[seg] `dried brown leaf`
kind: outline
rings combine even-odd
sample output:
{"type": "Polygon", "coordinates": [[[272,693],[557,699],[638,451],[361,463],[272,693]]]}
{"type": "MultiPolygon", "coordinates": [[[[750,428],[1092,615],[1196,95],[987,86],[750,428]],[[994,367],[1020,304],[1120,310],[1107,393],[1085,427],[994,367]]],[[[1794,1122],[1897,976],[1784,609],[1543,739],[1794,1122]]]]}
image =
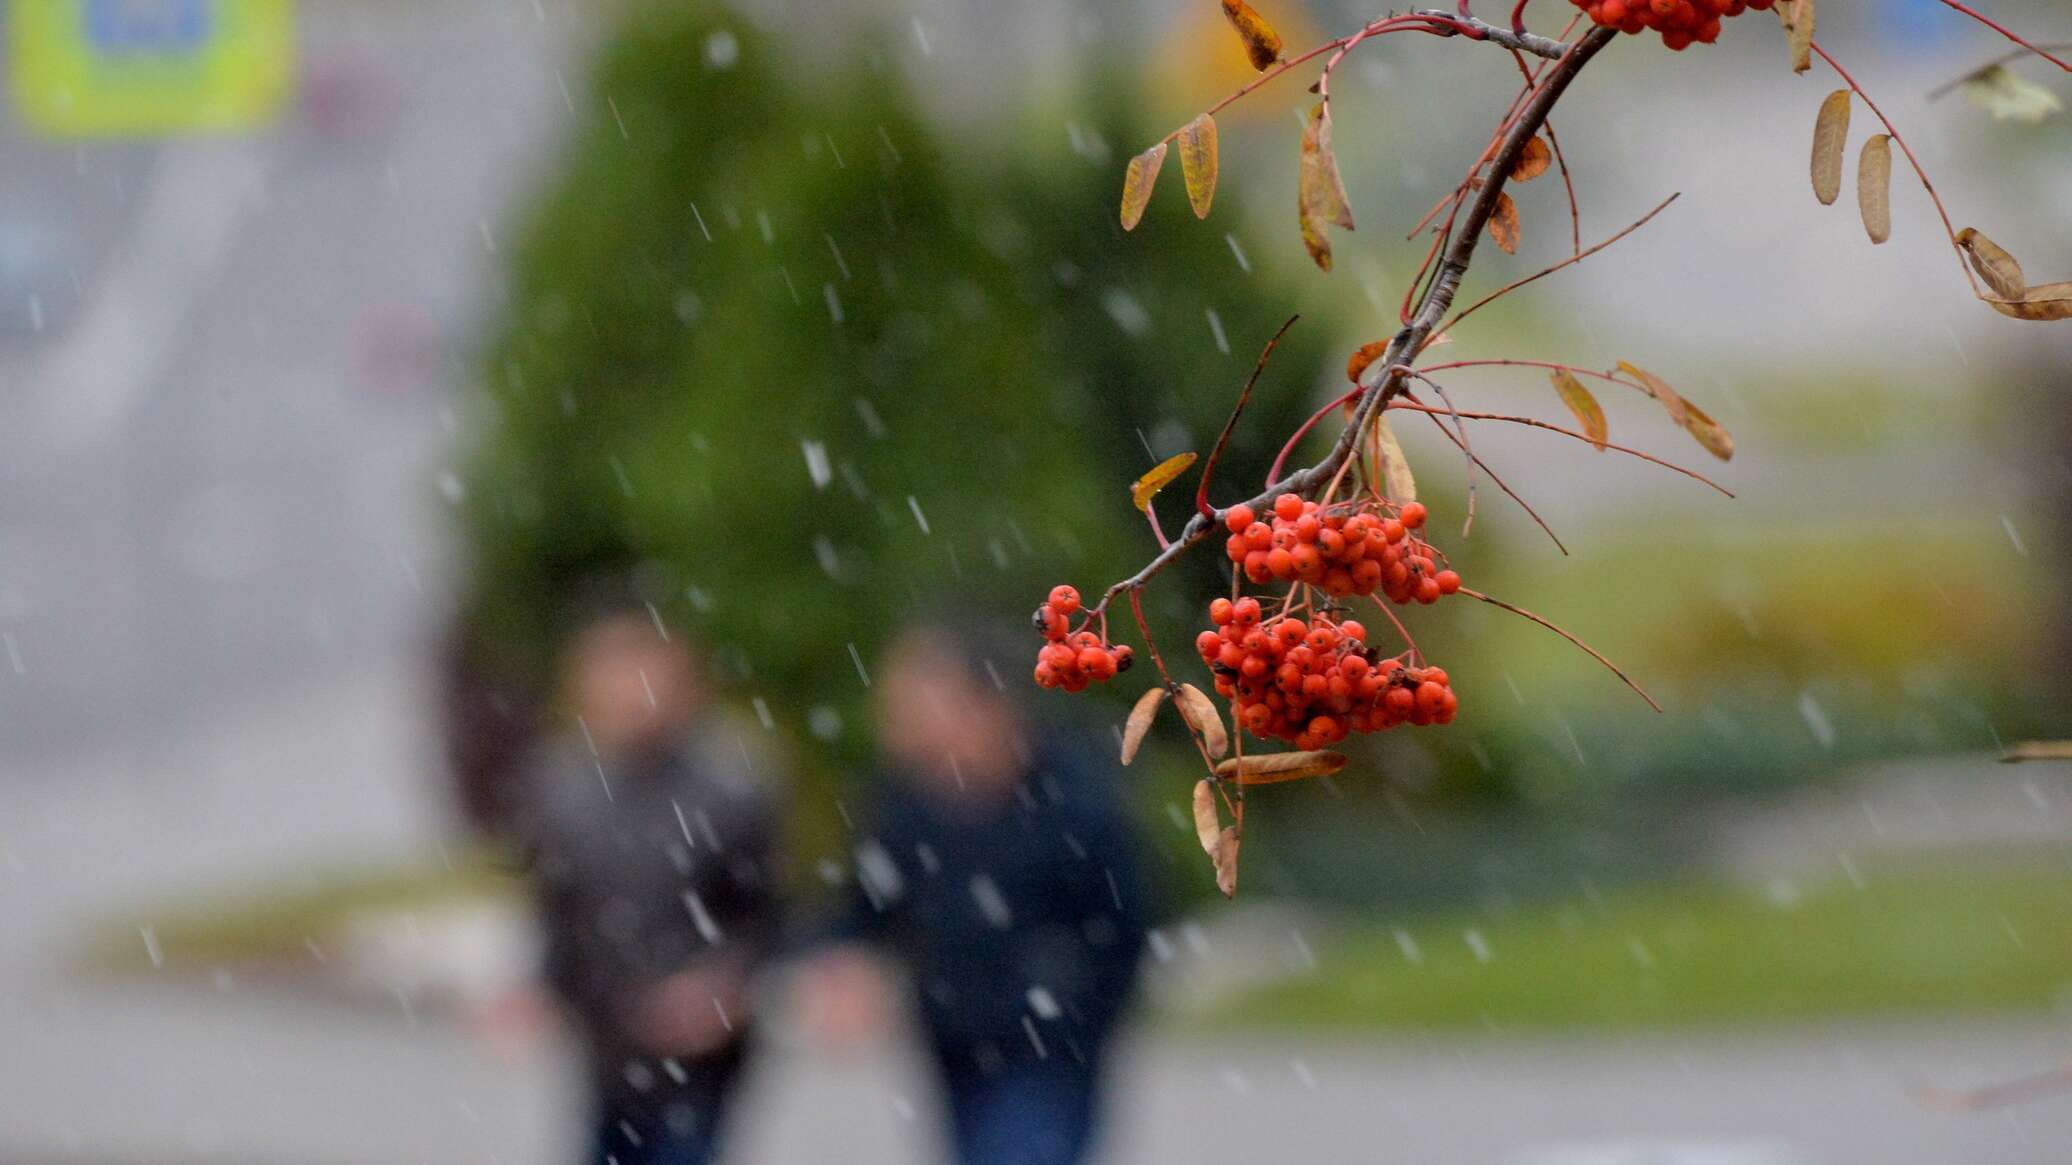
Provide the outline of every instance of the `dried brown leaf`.
{"type": "Polygon", "coordinates": [[[2022,300],[2027,290],[2025,276],[2019,263],[2013,256],[1975,229],[1967,227],[1958,233],[1955,239],[1977,273],[1998,296],[2010,300],[2022,300]]]}
{"type": "Polygon", "coordinates": [[[1618,370],[1639,381],[1647,393],[1663,405],[1674,422],[1681,427],[1686,423],[1687,407],[1682,397],[1661,378],[1628,362],[1621,361],[1618,365],[1618,370]]]}
{"type": "Polygon", "coordinates": [[[1373,361],[1382,357],[1388,350],[1389,340],[1378,340],[1364,344],[1349,357],[1346,370],[1348,381],[1358,384],[1363,373],[1373,361]]]}
{"type": "Polygon", "coordinates": [[[1205,219],[1210,211],[1218,179],[1218,140],[1217,125],[1211,116],[1205,112],[1180,130],[1176,139],[1185,185],[1192,208],[1198,219],[1205,219]]]}
{"type": "Polygon", "coordinates": [[[1564,404],[1580,423],[1584,434],[1599,451],[1603,451],[1608,434],[1608,423],[1601,405],[1580,380],[1566,369],[1557,369],[1550,374],[1554,387],[1564,404]]]}
{"type": "Polygon", "coordinates": [[[1229,751],[1229,738],[1221,716],[1213,702],[1199,689],[1190,684],[1180,683],[1174,697],[1176,706],[1191,728],[1201,737],[1204,747],[1211,759],[1221,759],[1229,751]]]}
{"type": "Polygon", "coordinates": [[[1241,831],[1237,826],[1223,828],[1211,856],[1219,891],[1227,898],[1233,898],[1237,887],[1239,850],[1241,843],[1241,831]]]}
{"type": "Polygon", "coordinates": [[[1535,136],[1527,141],[1510,172],[1510,180],[1514,182],[1529,182],[1547,172],[1553,161],[1552,151],[1545,139],[1535,136]]]}
{"type": "Polygon", "coordinates": [[[1324,231],[1327,226],[1355,229],[1347,195],[1336,162],[1331,143],[1331,124],[1328,103],[1320,101],[1311,108],[1301,140],[1298,193],[1298,210],[1303,240],[1313,260],[1321,270],[1330,271],[1332,264],[1331,248],[1324,231]]]}
{"type": "Polygon", "coordinates": [[[1497,245],[1508,254],[1515,254],[1520,240],[1521,227],[1518,209],[1514,201],[1508,193],[1499,193],[1492,213],[1487,222],[1488,232],[1497,245]]]}
{"type": "Polygon", "coordinates": [[[1120,763],[1126,766],[1131,764],[1148,732],[1167,693],[1163,685],[1146,691],[1138,700],[1127,719],[1122,738],[1120,754],[1120,763]]]}
{"type": "Polygon", "coordinates": [[[1416,483],[1407,459],[1385,415],[1377,412],[1375,416],[1375,429],[1383,459],[1384,487],[1389,498],[1400,505],[1416,500],[1416,483]]]}
{"type": "Polygon", "coordinates": [[[2031,740],[2012,744],[2004,751],[2001,759],[2006,762],[2016,762],[2042,760],[2072,760],[2072,740],[2031,740]]]}
{"type": "Polygon", "coordinates": [[[1812,184],[1817,198],[1824,205],[1832,205],[1838,198],[1841,186],[1844,154],[1851,111],[1851,92],[1845,88],[1833,92],[1824,100],[1817,117],[1812,146],[1811,167],[1812,184]]]}
{"type": "Polygon", "coordinates": [[[1222,0],[1223,11],[1242,41],[1252,67],[1258,71],[1265,71],[1280,59],[1282,48],[1281,37],[1245,0],[1222,0]]]}
{"type": "Polygon", "coordinates": [[[1303,751],[1297,752],[1259,754],[1225,760],[1217,766],[1217,776],[1227,779],[1235,778],[1247,786],[1276,783],[1336,774],[1349,762],[1345,755],[1327,751],[1303,751]]]}
{"type": "Polygon", "coordinates": [[[1217,806],[1217,798],[1213,782],[1205,778],[1197,781],[1192,798],[1192,812],[1198,840],[1206,854],[1214,854],[1222,828],[1217,806]]]}
{"type": "Polygon", "coordinates": [[[1160,169],[1167,152],[1167,145],[1162,142],[1131,159],[1126,169],[1125,185],[1121,203],[1120,219],[1124,230],[1133,230],[1141,219],[1152,193],[1160,169]]]}
{"type": "Polygon", "coordinates": [[[1170,457],[1140,477],[1132,486],[1132,498],[1135,505],[1140,511],[1148,511],[1151,502],[1158,492],[1188,469],[1198,457],[1194,452],[1186,452],[1170,457]]]}
{"type": "Polygon", "coordinates": [[[1805,73],[1811,66],[1811,51],[1816,29],[1815,0],[1794,0],[1788,3],[1779,3],[1776,9],[1787,33],[1793,72],[1805,73]]]}
{"type": "Polygon", "coordinates": [[[1627,362],[1620,362],[1618,369],[1639,381],[1646,391],[1663,405],[1673,421],[1688,432],[1706,449],[1722,461],[1731,459],[1734,449],[1734,441],[1729,432],[1697,406],[1684,398],[1659,377],[1627,362]]]}
{"type": "Polygon", "coordinates": [[[1891,234],[1890,209],[1890,184],[1892,164],[1889,135],[1877,134],[1866,141],[1860,155],[1857,185],[1860,214],[1867,233],[1874,245],[1886,242],[1891,234]]]}
{"type": "Polygon", "coordinates": [[[2002,314],[2016,319],[2036,321],[2054,321],[2072,319],[2072,282],[2058,282],[2028,287],[2020,299],[2001,299],[1986,297],[1985,302],[2002,314]]]}

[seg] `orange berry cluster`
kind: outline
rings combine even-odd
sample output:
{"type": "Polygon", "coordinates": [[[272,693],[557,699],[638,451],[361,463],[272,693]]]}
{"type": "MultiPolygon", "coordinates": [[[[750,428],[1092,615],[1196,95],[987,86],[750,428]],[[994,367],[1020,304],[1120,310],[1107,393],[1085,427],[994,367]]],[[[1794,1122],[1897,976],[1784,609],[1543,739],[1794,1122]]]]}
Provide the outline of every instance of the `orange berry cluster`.
{"type": "Polygon", "coordinates": [[[1773,8],[1774,0],[1571,0],[1600,26],[1616,28],[1625,33],[1634,34],[1650,29],[1658,32],[1669,50],[1681,51],[1692,43],[1713,43],[1720,33],[1722,20],[1736,16],[1749,9],[1766,10],[1773,8]]]}
{"type": "Polygon", "coordinates": [[[1280,739],[1306,751],[1337,743],[1352,733],[1381,731],[1403,724],[1444,724],[1453,721],[1459,705],[1444,669],[1409,667],[1399,658],[1377,658],[1365,644],[1365,628],[1353,619],[1336,622],[1323,615],[1310,622],[1287,616],[1264,620],[1258,599],[1247,597],[1236,600],[1216,598],[1209,611],[1216,629],[1203,631],[1196,640],[1197,651],[1214,673],[1217,693],[1232,700],[1237,723],[1260,739],[1280,739]]]}
{"type": "Polygon", "coordinates": [[[1414,533],[1424,526],[1428,514],[1423,504],[1410,501],[1391,514],[1388,507],[1373,503],[1324,506],[1291,493],[1280,495],[1264,521],[1248,505],[1237,505],[1226,512],[1228,558],[1255,584],[1301,581],[1336,597],[1382,593],[1397,604],[1430,603],[1459,589],[1461,576],[1443,566],[1444,556],[1414,533]]]}
{"type": "Polygon", "coordinates": [[[1067,584],[1053,588],[1045,605],[1035,612],[1035,621],[1048,642],[1040,651],[1033,675],[1039,686],[1079,693],[1092,683],[1108,680],[1130,667],[1134,655],[1128,645],[1110,645],[1101,634],[1083,628],[1075,632],[1070,629],[1070,617],[1082,609],[1080,592],[1067,584]]]}

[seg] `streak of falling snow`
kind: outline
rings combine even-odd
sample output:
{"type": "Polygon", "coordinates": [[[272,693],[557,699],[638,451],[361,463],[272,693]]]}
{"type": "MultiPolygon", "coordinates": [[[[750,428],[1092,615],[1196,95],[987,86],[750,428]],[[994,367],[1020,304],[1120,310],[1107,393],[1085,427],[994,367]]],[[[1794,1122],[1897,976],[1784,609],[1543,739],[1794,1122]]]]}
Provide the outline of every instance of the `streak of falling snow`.
{"type": "Polygon", "coordinates": [[[1220,315],[1212,308],[1206,308],[1205,315],[1215,344],[1220,354],[1229,355],[1231,351],[1220,315]]]}
{"type": "Polygon", "coordinates": [[[1822,706],[1810,691],[1802,691],[1798,699],[1797,708],[1822,750],[1832,750],[1836,742],[1836,734],[1831,721],[1822,706]]]}
{"type": "Polygon", "coordinates": [[[2027,557],[2028,553],[2024,543],[2008,515],[2002,514],[1999,520],[2015,552],[2020,556],[2027,557]]]}
{"type": "Polygon", "coordinates": [[[845,318],[841,302],[833,282],[823,284],[823,294],[833,323],[839,325],[843,323],[845,318]]]}
{"type": "Polygon", "coordinates": [[[847,643],[847,649],[859,677],[865,687],[871,686],[871,680],[857,645],[852,641],[847,643]]]}
{"type": "Polygon", "coordinates": [[[810,440],[801,440],[801,448],[811,482],[817,490],[824,490],[831,484],[833,476],[832,467],[826,447],[823,442],[810,440]]]}
{"type": "Polygon", "coordinates": [[[1493,955],[1486,939],[1479,930],[1469,929],[1463,932],[1463,941],[1469,948],[1478,962],[1488,962],[1493,955]]]}
{"type": "Polygon", "coordinates": [[[1251,268],[1247,256],[1233,233],[1226,233],[1226,241],[1242,273],[1251,274],[1251,268]]]}
{"type": "Polygon", "coordinates": [[[913,495],[908,495],[907,500],[911,512],[919,528],[925,536],[931,533],[930,525],[918,502],[917,498],[913,495]]]}

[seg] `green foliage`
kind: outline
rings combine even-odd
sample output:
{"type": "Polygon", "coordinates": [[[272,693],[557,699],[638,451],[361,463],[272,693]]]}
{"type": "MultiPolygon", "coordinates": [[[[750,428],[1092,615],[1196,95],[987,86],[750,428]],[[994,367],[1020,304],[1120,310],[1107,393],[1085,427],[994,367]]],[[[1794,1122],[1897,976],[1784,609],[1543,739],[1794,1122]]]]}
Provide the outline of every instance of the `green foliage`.
{"type": "MultiPolygon", "coordinates": [[[[1158,455],[1207,446],[1277,316],[1281,297],[1239,268],[1220,232],[1162,210],[1126,239],[1115,220],[1112,151],[1156,135],[1126,122],[1127,94],[1097,81],[1067,153],[1066,114],[1051,110],[979,142],[945,142],[882,69],[807,81],[786,76],[762,37],[714,6],[643,12],[608,47],[563,171],[519,234],[509,301],[483,370],[490,414],[469,472],[466,534],[476,562],[476,626],[513,667],[544,684],[557,622],[572,591],[597,572],[636,567],[667,616],[707,641],[739,695],[762,698],[823,772],[861,763],[869,745],[858,665],[906,616],[938,603],[1018,621],[1060,580],[1092,589],[1126,573],[1152,549],[1127,487],[1158,455]],[[723,68],[707,52],[714,34],[732,36],[738,54],[723,68]],[[1231,352],[1219,351],[1208,312],[1228,326],[1231,352]]],[[[1309,325],[1284,344],[1220,478],[1234,491],[1257,480],[1272,452],[1264,435],[1291,430],[1320,375],[1325,328],[1309,325]]],[[[1185,518],[1190,476],[1164,502],[1169,529],[1185,518]]],[[[1039,642],[1029,636],[1029,657],[1001,670],[1018,683],[1039,642]]],[[[1117,638],[1136,638],[1125,612],[1117,638]]]]}
{"type": "Polygon", "coordinates": [[[1960,864],[1913,860],[1866,868],[1861,888],[1844,878],[1766,894],[1747,888],[1667,883],[1623,891],[1605,900],[1542,904],[1495,916],[1484,913],[1433,919],[1403,928],[1364,926],[1322,950],[1316,975],[1246,994],[1218,1011],[1215,1021],[1334,1032],[1395,1027],[1471,1028],[1722,1024],[1832,1016],[2050,1009],[2072,985],[2072,933],[2062,923],[2072,905],[2072,869],[2060,849],[2017,860],[1960,864]]]}

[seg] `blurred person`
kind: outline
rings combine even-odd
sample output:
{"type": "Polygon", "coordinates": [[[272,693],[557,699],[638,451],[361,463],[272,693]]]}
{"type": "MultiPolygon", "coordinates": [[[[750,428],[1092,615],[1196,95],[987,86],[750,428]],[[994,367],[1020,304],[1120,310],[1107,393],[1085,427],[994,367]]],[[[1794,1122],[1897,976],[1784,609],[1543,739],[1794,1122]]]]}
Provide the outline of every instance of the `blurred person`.
{"type": "Polygon", "coordinates": [[[1085,1159],[1096,1132],[1107,1052],[1136,989],[1147,914],[1132,831],[1114,795],[1115,773],[1093,763],[1069,732],[1040,729],[1003,685],[1002,674],[1023,675],[1004,652],[987,657],[983,635],[941,626],[915,626],[896,637],[873,678],[885,788],[858,849],[853,893],[830,931],[838,945],[809,962],[800,976],[807,1024],[836,1039],[854,1036],[882,1021],[886,988],[871,948],[903,965],[947,1103],[951,1148],[958,1165],[1065,1165],[1085,1159]]]}
{"type": "Polygon", "coordinates": [[[580,626],[564,652],[561,675],[572,728],[533,756],[522,774],[510,826],[533,866],[547,940],[542,977],[582,1035],[595,1108],[593,1160],[618,1165],[689,1165],[712,1160],[720,1142],[727,1105],[744,1064],[753,1015],[752,981],[780,929],[775,852],[779,800],[768,762],[711,702],[693,651],[640,604],[595,614],[580,626]]]}

